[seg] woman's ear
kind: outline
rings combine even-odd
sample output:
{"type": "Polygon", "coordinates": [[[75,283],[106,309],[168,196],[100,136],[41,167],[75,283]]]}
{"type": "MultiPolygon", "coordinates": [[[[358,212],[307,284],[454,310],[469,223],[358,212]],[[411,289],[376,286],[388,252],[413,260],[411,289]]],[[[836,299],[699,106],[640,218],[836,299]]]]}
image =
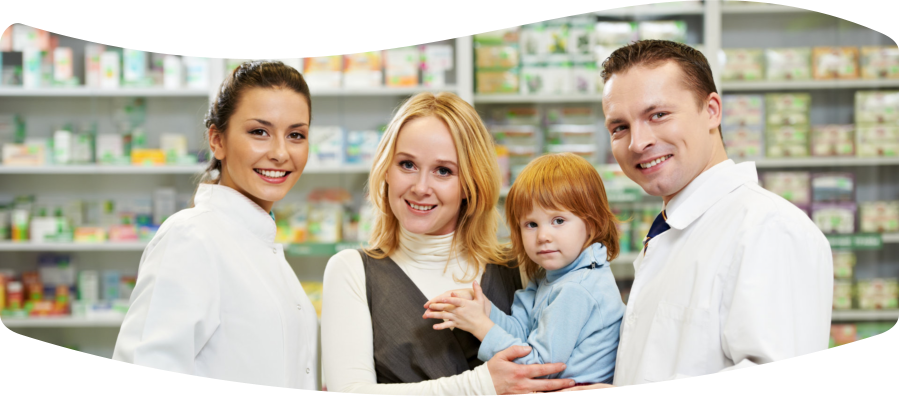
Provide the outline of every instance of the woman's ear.
{"type": "Polygon", "coordinates": [[[215,158],[221,161],[225,158],[225,144],[224,133],[217,130],[215,126],[211,126],[207,131],[210,150],[215,158]]]}

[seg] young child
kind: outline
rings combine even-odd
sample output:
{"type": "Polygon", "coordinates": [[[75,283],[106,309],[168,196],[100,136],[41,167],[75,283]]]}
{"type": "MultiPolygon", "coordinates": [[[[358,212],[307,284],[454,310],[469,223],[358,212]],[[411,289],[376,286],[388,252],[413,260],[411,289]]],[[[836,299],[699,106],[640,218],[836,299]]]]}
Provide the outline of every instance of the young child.
{"type": "Polygon", "coordinates": [[[507,316],[486,299],[476,281],[472,288],[448,292],[427,302],[424,318],[445,319],[435,329],[459,328],[471,333],[481,341],[477,358],[486,362],[495,354],[513,345],[532,346],[530,354],[515,361],[520,364],[565,362],[566,370],[548,377],[574,379],[577,385],[612,382],[619,339],[619,328],[625,309],[608,261],[617,256],[619,246],[616,220],[609,207],[602,182],[595,168],[585,159],[570,153],[544,155],[529,163],[516,179],[506,199],[506,218],[511,231],[512,251],[531,280],[526,288],[515,293],[511,316],[507,316]]]}

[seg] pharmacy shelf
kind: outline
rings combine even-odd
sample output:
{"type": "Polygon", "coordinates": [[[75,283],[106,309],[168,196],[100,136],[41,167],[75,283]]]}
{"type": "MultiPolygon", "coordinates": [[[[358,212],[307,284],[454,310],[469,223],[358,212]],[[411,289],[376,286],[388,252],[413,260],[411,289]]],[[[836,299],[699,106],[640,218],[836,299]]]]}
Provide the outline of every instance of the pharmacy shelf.
{"type": "Polygon", "coordinates": [[[186,88],[176,89],[154,88],[107,88],[107,89],[79,86],[77,87],[28,88],[18,87],[0,87],[0,97],[186,97],[209,98],[209,89],[196,89],[186,88]]]}
{"type": "Polygon", "coordinates": [[[58,252],[104,251],[143,251],[146,247],[148,242],[98,242],[94,243],[82,242],[53,242],[41,243],[4,241],[0,243],[0,251],[34,251],[45,252],[49,251],[58,252]]]}
{"type": "Polygon", "coordinates": [[[836,322],[839,321],[895,321],[899,320],[899,310],[851,310],[839,311],[835,310],[832,314],[832,321],[836,322]]]}
{"type": "Polygon", "coordinates": [[[58,317],[41,317],[19,318],[0,318],[0,321],[8,328],[61,328],[84,327],[120,327],[123,321],[124,317],[94,318],[63,316],[58,317]]]}
{"type": "Polygon", "coordinates": [[[768,14],[791,13],[797,13],[814,12],[805,9],[779,5],[773,4],[755,4],[751,5],[739,4],[729,4],[725,2],[721,6],[721,14],[768,14]]]}
{"type": "Polygon", "coordinates": [[[886,234],[882,234],[881,239],[883,243],[894,243],[899,244],[899,233],[884,233],[886,234]]]}
{"type": "Polygon", "coordinates": [[[870,89],[893,88],[899,87],[899,79],[885,80],[887,79],[869,80],[830,80],[818,81],[814,80],[802,81],[734,81],[721,83],[721,90],[725,92],[738,91],[770,91],[793,90],[812,90],[835,89],[870,89]]]}
{"type": "Polygon", "coordinates": [[[630,17],[648,17],[674,15],[703,15],[705,10],[703,5],[698,2],[685,2],[681,3],[675,3],[669,4],[663,3],[650,5],[646,5],[618,8],[609,10],[595,11],[595,15],[607,17],[619,17],[623,18],[630,17]]]}
{"type": "Polygon", "coordinates": [[[516,103],[578,103],[601,102],[601,95],[597,94],[587,95],[589,94],[565,94],[555,95],[551,94],[539,95],[505,94],[474,94],[474,100],[475,104],[493,104],[516,103]]]}
{"type": "Polygon", "coordinates": [[[411,95],[423,92],[459,92],[457,85],[448,85],[440,87],[417,86],[413,87],[383,87],[361,88],[329,88],[309,89],[313,98],[318,97],[366,96],[402,96],[411,95]]]}
{"type": "Polygon", "coordinates": [[[757,168],[797,168],[816,167],[877,166],[892,166],[899,165],[899,157],[862,158],[854,157],[809,157],[805,158],[766,158],[742,160],[737,162],[755,162],[757,168]]]}
{"type": "MultiPolygon", "coordinates": [[[[85,174],[89,175],[100,174],[184,174],[192,175],[202,173],[207,165],[170,165],[148,166],[120,165],[105,165],[91,164],[89,165],[56,165],[34,166],[0,166],[0,174],[85,174]]],[[[369,173],[371,165],[346,165],[344,166],[312,166],[305,168],[303,174],[352,174],[369,173]]]]}

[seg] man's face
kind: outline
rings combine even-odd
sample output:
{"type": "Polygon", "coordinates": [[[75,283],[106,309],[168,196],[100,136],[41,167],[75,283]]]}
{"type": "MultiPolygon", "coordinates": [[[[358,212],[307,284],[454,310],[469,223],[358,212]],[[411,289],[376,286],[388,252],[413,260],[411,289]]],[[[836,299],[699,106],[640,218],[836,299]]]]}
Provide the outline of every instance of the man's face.
{"type": "Polygon", "coordinates": [[[650,195],[664,197],[666,202],[705,170],[721,161],[724,154],[717,129],[721,116],[720,97],[715,92],[702,100],[702,106],[698,106],[695,94],[687,88],[683,72],[676,63],[669,61],[652,68],[635,66],[623,73],[616,73],[606,82],[603,92],[602,106],[606,117],[606,126],[611,136],[612,152],[625,174],[637,183],[650,195]]]}

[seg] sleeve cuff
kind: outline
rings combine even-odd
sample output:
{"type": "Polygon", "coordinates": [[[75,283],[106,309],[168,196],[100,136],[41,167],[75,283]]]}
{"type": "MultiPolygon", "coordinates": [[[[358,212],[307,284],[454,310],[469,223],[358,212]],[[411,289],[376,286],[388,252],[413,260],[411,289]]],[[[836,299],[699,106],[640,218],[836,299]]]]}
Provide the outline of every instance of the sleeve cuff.
{"type": "Polygon", "coordinates": [[[489,395],[497,395],[495,387],[493,383],[492,377],[489,371],[487,364],[485,363],[475,368],[473,371],[476,376],[479,387],[481,392],[483,392],[478,394],[489,395]]]}
{"type": "Polygon", "coordinates": [[[478,359],[485,362],[492,358],[495,354],[512,345],[504,345],[508,342],[503,342],[512,337],[498,325],[495,324],[488,332],[481,343],[478,352],[478,359]]]}

